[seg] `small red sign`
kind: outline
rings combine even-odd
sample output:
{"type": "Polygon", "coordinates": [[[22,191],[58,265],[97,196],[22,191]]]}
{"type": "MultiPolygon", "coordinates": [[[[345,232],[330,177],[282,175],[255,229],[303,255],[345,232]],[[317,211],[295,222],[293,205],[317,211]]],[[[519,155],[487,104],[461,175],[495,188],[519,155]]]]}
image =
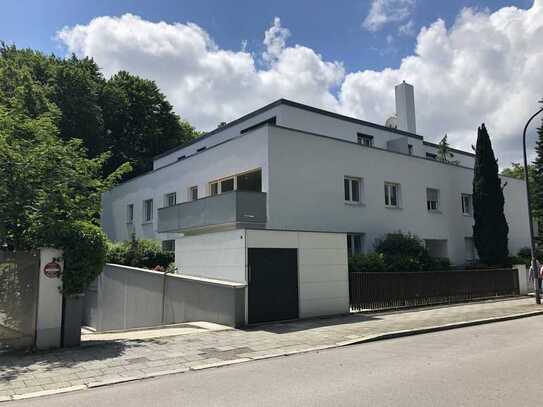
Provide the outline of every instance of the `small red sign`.
{"type": "Polygon", "coordinates": [[[61,266],[57,262],[53,261],[44,266],[43,271],[46,277],[51,278],[57,278],[60,276],[61,270],[61,266]]]}

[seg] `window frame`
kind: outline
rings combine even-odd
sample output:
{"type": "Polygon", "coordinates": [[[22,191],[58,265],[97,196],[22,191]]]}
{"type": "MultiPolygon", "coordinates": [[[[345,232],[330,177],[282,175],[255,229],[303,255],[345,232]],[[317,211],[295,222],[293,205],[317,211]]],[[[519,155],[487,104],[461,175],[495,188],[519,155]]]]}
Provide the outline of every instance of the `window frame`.
{"type": "Polygon", "coordinates": [[[384,196],[385,206],[386,208],[395,209],[399,209],[402,207],[401,204],[402,200],[401,199],[401,185],[400,183],[390,182],[384,182],[384,196]],[[392,186],[396,188],[396,205],[392,205],[392,197],[391,190],[392,186]],[[389,188],[388,195],[387,195],[387,186],[389,188]],[[387,197],[388,196],[389,199],[387,204],[387,197]]]}
{"type": "Polygon", "coordinates": [[[354,205],[363,205],[364,183],[362,177],[347,176],[347,174],[344,178],[343,187],[344,185],[344,200],[345,204],[354,205]],[[353,191],[355,191],[353,186],[353,182],[356,182],[358,185],[357,191],[358,195],[358,200],[353,200],[353,191]],[[348,191],[348,197],[346,196],[348,191]]]}
{"type": "Polygon", "coordinates": [[[142,223],[144,224],[153,222],[154,214],[154,203],[152,198],[148,199],[143,200],[143,221],[142,223]],[[148,209],[147,205],[149,204],[149,218],[147,215],[148,209]]]}
{"type": "Polygon", "coordinates": [[[175,252],[175,239],[167,239],[161,241],[161,245],[162,251],[167,252],[175,252]],[[173,248],[169,248],[172,250],[168,250],[168,244],[172,244],[173,241],[173,248]]]}
{"type": "Polygon", "coordinates": [[[461,205],[462,215],[472,217],[473,215],[473,194],[461,193],[461,205]],[[469,198],[469,212],[465,212],[465,205],[464,198],[469,198]]]}
{"type": "Polygon", "coordinates": [[[198,186],[196,185],[188,188],[188,201],[193,201],[198,200],[198,186]],[[195,195],[194,193],[195,191],[195,195]]]}
{"type": "Polygon", "coordinates": [[[365,252],[365,234],[363,233],[349,233],[346,235],[347,243],[347,256],[350,257],[357,255],[364,254],[365,252]],[[359,247],[359,251],[355,251],[356,245],[356,238],[359,238],[360,245],[359,247]]]}
{"type": "Polygon", "coordinates": [[[173,206],[177,204],[177,196],[176,192],[165,193],[164,198],[163,207],[169,207],[173,206]],[[172,197],[173,195],[173,203],[170,204],[170,197],[172,197]]]}
{"type": "Polygon", "coordinates": [[[257,168],[231,175],[218,179],[208,182],[208,186],[209,196],[213,196],[218,195],[223,193],[222,188],[222,182],[230,180],[233,180],[233,189],[225,192],[236,191],[238,190],[238,177],[251,173],[260,172],[261,182],[260,188],[262,193],[262,168],[257,168]],[[217,192],[213,194],[213,186],[217,184],[217,192]]]}
{"type": "Polygon", "coordinates": [[[441,212],[440,197],[440,190],[437,188],[431,188],[427,187],[426,190],[426,198],[427,208],[428,212],[437,213],[441,212]],[[429,191],[435,191],[436,193],[436,200],[434,201],[429,200],[429,196],[428,195],[429,191]],[[430,206],[430,202],[435,202],[435,208],[431,208],[430,206]]]}
{"type": "Polygon", "coordinates": [[[134,204],[132,203],[128,203],[126,209],[126,214],[127,218],[126,219],[126,223],[131,224],[135,223],[134,222],[134,204]]]}
{"type": "Polygon", "coordinates": [[[374,136],[365,134],[363,133],[357,133],[357,144],[362,145],[366,147],[373,147],[374,145],[374,136]]]}

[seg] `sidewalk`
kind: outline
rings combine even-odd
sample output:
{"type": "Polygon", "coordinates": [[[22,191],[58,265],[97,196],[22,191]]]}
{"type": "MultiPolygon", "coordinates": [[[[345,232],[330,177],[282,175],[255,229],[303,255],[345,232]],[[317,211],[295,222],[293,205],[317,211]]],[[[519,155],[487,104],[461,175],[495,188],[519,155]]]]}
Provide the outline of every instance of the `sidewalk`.
{"type": "Polygon", "coordinates": [[[476,303],[375,314],[356,314],[331,318],[315,319],[265,325],[242,330],[226,330],[197,332],[176,336],[134,340],[129,339],[89,342],[84,347],[29,354],[12,354],[0,356],[0,401],[52,394],[65,391],[78,390],[126,381],[238,363],[267,358],[319,350],[372,340],[423,332],[516,317],[543,314],[543,307],[535,305],[532,298],[523,297],[519,299],[476,303]]]}

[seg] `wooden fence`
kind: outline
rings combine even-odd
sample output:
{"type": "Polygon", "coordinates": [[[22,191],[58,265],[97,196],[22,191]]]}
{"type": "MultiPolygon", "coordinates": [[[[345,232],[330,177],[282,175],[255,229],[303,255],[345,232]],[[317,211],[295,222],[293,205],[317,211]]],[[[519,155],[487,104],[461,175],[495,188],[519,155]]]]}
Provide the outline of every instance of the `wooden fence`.
{"type": "Polygon", "coordinates": [[[362,272],[349,274],[350,305],[352,310],[377,310],[462,302],[506,296],[519,295],[519,282],[517,269],[488,269],[486,270],[438,271],[426,272],[380,272],[368,273],[362,272]]]}

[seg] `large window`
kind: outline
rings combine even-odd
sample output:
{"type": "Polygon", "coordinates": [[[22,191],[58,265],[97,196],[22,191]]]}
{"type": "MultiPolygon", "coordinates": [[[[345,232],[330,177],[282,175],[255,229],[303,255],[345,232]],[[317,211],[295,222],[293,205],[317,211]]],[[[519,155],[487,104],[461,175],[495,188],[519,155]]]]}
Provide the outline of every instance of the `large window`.
{"type": "Polygon", "coordinates": [[[396,208],[400,208],[400,184],[394,183],[384,183],[385,207],[396,208]]]}
{"type": "Polygon", "coordinates": [[[238,175],[236,178],[237,180],[237,184],[236,189],[243,191],[250,191],[261,192],[262,190],[261,170],[256,170],[258,171],[254,171],[238,175]]]}
{"type": "Polygon", "coordinates": [[[345,202],[350,203],[361,203],[362,187],[362,179],[353,177],[344,177],[344,196],[345,202]]]}
{"type": "Polygon", "coordinates": [[[439,189],[427,188],[426,192],[427,196],[427,207],[428,211],[439,211],[439,189]]]}
{"type": "Polygon", "coordinates": [[[261,169],[240,174],[215,181],[209,183],[211,196],[226,192],[236,190],[261,192],[262,190],[261,169]]]}
{"type": "Polygon", "coordinates": [[[374,138],[373,136],[372,136],[359,133],[357,135],[357,143],[368,147],[372,147],[374,138]]]}
{"type": "Polygon", "coordinates": [[[143,218],[144,222],[151,222],[153,219],[153,199],[143,200],[143,218]]]}
{"type": "Polygon", "coordinates": [[[127,207],[127,223],[133,223],[134,217],[134,205],[132,204],[128,204],[127,207]]]}
{"type": "Polygon", "coordinates": [[[165,195],[164,200],[164,206],[167,207],[168,207],[176,205],[176,194],[174,191],[173,193],[169,193],[165,195]]]}
{"type": "Polygon", "coordinates": [[[347,237],[347,246],[348,256],[350,257],[357,254],[362,254],[364,251],[364,235],[362,234],[348,234],[347,237]]]}
{"type": "Polygon", "coordinates": [[[462,207],[462,212],[464,215],[471,216],[473,215],[473,202],[472,195],[468,194],[463,194],[461,195],[462,207]]]}

